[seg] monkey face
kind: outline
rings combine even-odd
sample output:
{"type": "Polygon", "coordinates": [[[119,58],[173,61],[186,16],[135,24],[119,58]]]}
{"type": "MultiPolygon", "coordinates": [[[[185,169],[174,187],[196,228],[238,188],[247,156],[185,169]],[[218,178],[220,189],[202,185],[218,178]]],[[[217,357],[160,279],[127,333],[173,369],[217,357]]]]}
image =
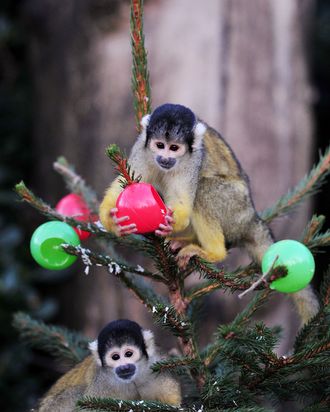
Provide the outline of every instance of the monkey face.
{"type": "Polygon", "coordinates": [[[170,141],[160,138],[150,139],[150,149],[153,155],[154,160],[156,164],[161,170],[166,171],[174,168],[185,154],[187,150],[186,144],[180,143],[176,141],[170,141]]]}
{"type": "Polygon", "coordinates": [[[116,377],[122,380],[129,381],[133,379],[137,369],[136,364],[141,358],[143,356],[139,348],[133,345],[128,344],[120,347],[111,347],[106,354],[105,359],[105,364],[109,367],[113,368],[116,377]]]}

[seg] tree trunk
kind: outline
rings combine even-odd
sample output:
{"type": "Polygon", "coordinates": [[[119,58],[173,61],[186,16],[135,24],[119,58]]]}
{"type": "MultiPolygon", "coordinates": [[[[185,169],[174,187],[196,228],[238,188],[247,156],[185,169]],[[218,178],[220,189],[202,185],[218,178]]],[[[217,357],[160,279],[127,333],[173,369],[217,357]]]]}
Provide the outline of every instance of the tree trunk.
{"type": "MultiPolygon", "coordinates": [[[[310,168],[312,159],[312,138],[311,93],[306,64],[305,36],[313,4],[312,0],[281,0],[276,2],[269,0],[209,0],[206,7],[198,0],[186,2],[169,1],[161,3],[159,8],[154,8],[152,15],[146,11],[147,34],[153,79],[153,99],[154,105],[167,101],[182,103],[192,108],[205,121],[220,131],[234,151],[242,166],[249,176],[257,211],[270,206],[300,180],[310,168]]],[[[208,304],[208,320],[211,331],[219,322],[233,318],[239,306],[245,306],[245,300],[238,305],[237,296],[223,298],[219,292],[208,304]],[[216,313],[220,313],[217,319],[209,320],[216,313]]],[[[309,202],[292,216],[286,217],[272,225],[276,238],[299,238],[310,212],[309,202]]],[[[291,303],[281,295],[276,295],[274,303],[263,317],[268,317],[268,324],[278,324],[285,317],[292,331],[296,326],[296,318],[287,314],[294,312],[291,303]]],[[[241,251],[232,251],[227,263],[230,267],[248,261],[241,251]]],[[[290,339],[278,351],[285,352],[290,344],[290,339]]]]}
{"type": "MultiPolygon", "coordinates": [[[[131,142],[134,136],[133,107],[130,89],[130,53],[128,11],[127,5],[124,19],[125,28],[121,30],[122,17],[119,1],[87,0],[70,0],[60,4],[53,0],[34,0],[27,3],[24,11],[26,20],[30,33],[30,57],[36,103],[35,112],[35,128],[34,135],[36,159],[34,188],[36,192],[53,206],[67,193],[61,178],[54,173],[52,164],[58,156],[63,155],[74,165],[76,169],[101,196],[104,190],[114,176],[112,164],[105,155],[105,148],[112,142],[123,143],[123,138],[131,142]]],[[[74,266],[72,278],[61,286],[54,287],[54,295],[60,295],[60,306],[59,321],[75,328],[84,329],[86,333],[94,337],[107,321],[126,315],[121,302],[133,300],[128,292],[122,288],[118,280],[99,270],[92,272],[90,276],[83,276],[84,271],[81,265],[74,266]]]]}

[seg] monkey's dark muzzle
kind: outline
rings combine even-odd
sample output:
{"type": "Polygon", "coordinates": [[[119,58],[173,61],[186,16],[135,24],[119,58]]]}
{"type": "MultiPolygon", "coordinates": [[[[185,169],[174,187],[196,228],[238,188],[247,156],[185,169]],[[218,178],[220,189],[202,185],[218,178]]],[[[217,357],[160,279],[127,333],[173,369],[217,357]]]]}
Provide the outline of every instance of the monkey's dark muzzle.
{"type": "Polygon", "coordinates": [[[116,370],[115,370],[118,377],[125,380],[132,378],[135,373],[136,369],[135,365],[133,364],[125,364],[127,365],[122,365],[117,367],[116,370]]]}
{"type": "Polygon", "coordinates": [[[161,156],[157,156],[156,160],[161,167],[165,169],[169,169],[173,167],[175,165],[176,161],[176,159],[174,158],[166,158],[161,156]]]}

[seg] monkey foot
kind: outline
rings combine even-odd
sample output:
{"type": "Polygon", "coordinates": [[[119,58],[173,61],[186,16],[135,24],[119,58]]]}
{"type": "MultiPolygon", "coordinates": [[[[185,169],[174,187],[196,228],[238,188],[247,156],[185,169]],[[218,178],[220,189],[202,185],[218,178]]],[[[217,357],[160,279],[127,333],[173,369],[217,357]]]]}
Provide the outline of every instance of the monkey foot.
{"type": "Polygon", "coordinates": [[[190,260],[193,256],[199,255],[199,249],[198,247],[194,247],[194,245],[189,245],[180,250],[176,258],[178,266],[183,269],[186,268],[190,260]]]}
{"type": "Polygon", "coordinates": [[[171,251],[175,252],[187,245],[187,242],[182,241],[178,240],[171,240],[170,245],[171,251]]]}

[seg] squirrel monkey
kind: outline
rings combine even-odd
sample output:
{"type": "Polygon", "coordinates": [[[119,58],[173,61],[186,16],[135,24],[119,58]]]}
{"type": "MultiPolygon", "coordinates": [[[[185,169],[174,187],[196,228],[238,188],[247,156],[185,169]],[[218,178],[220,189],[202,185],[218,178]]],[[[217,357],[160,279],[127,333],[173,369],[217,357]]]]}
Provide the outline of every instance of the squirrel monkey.
{"type": "Polygon", "coordinates": [[[90,344],[91,354],[63,376],[55,383],[40,402],[38,412],[74,412],[77,401],[85,396],[104,397],[126,400],[153,400],[178,406],[181,402],[181,390],[178,382],[169,375],[153,373],[150,368],[152,364],[162,359],[155,346],[153,333],[148,330],[144,330],[135,322],[124,319],[110,322],[100,333],[97,339],[90,344]]]}
{"type": "MultiPolygon", "coordinates": [[[[274,240],[269,228],[258,215],[254,206],[247,177],[231,149],[219,133],[197,118],[191,110],[181,105],[164,104],[142,119],[142,132],[134,144],[128,161],[134,171],[142,176],[142,181],[153,184],[169,207],[165,225],[161,225],[155,234],[172,239],[172,249],[180,249],[177,255],[178,264],[184,268],[192,256],[197,255],[211,262],[223,261],[227,254],[227,246],[243,246],[254,260],[260,264],[262,257],[274,240]]],[[[117,219],[115,206],[117,198],[122,189],[118,177],[108,189],[100,206],[100,219],[105,228],[120,235],[136,232],[135,224],[119,226],[127,217],[117,219]]],[[[317,312],[318,304],[312,290],[309,286],[304,291],[296,293],[296,302],[304,301],[307,293],[309,306],[300,311],[305,322],[317,312]]]]}

